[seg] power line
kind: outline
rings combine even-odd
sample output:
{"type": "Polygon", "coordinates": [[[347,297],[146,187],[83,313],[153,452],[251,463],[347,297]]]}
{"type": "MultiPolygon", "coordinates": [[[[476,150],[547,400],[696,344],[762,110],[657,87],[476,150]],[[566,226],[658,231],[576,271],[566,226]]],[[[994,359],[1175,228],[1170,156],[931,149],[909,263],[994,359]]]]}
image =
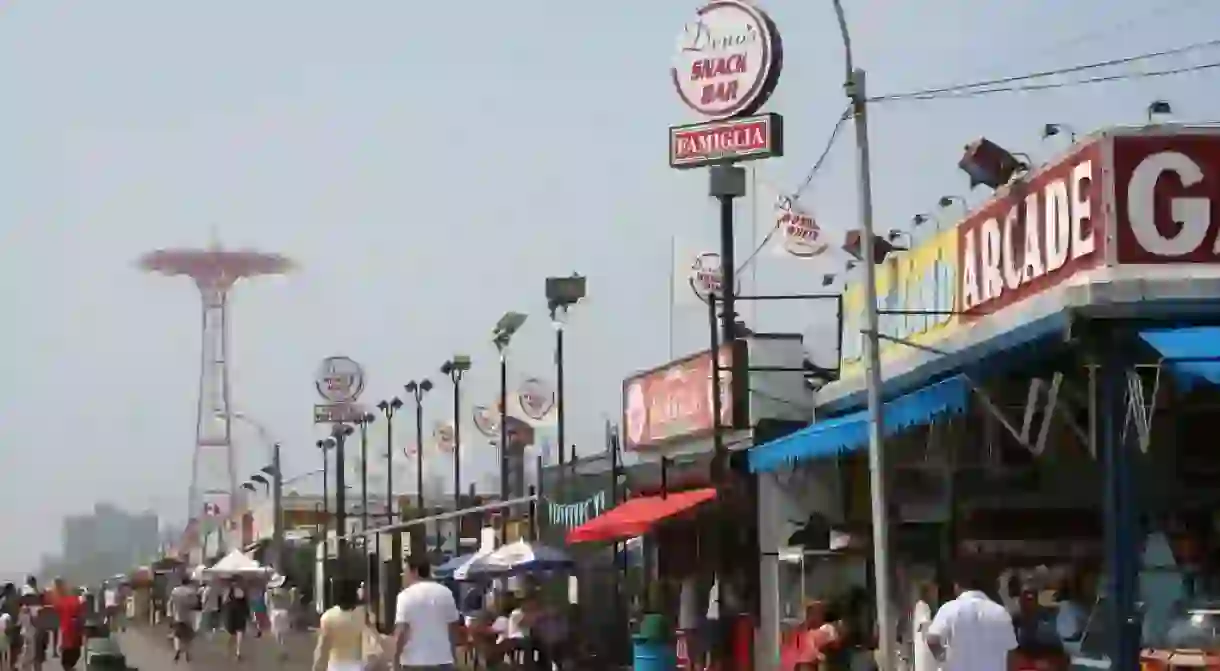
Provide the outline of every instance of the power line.
{"type": "MultiPolygon", "coordinates": [[[[1129,16],[1122,20],[1081,32],[1067,38],[1042,44],[1028,44],[1022,46],[1026,51],[1043,55],[1060,51],[1066,48],[1074,48],[1127,30],[1137,26],[1142,27],[1166,17],[1174,13],[1190,11],[1202,4],[1203,0],[1166,0],[1145,11],[1129,16]]],[[[984,72],[977,68],[972,68],[971,76],[982,76],[990,73],[984,72]]],[[[986,67],[993,70],[997,63],[993,62],[986,67]]]]}
{"type": "Polygon", "coordinates": [[[793,195],[794,199],[798,198],[810,185],[816,175],[822,167],[834,145],[840,132],[844,126],[846,121],[851,117],[852,109],[850,105],[843,112],[833,128],[821,153],[793,195]]]}
{"type": "Polygon", "coordinates": [[[1024,74],[912,91],[903,93],[882,95],[869,98],[869,102],[877,102],[910,99],[924,99],[938,95],[973,89],[1001,86],[1036,79],[1072,74],[1085,71],[1128,64],[1153,59],[1179,55],[1198,50],[1220,46],[1220,39],[1190,44],[1172,49],[1053,69],[1033,72],[1024,74]]]}
{"type": "MultiPolygon", "coordinates": [[[[829,136],[821,153],[799,186],[790,197],[794,202],[810,186],[813,180],[825,163],[842,129],[851,115],[852,109],[850,104],[839,117],[829,136]]],[[[736,272],[740,273],[751,264],[758,255],[771,241],[778,230],[778,226],[772,226],[762,240],[740,265],[736,272]]]]}
{"type": "Polygon", "coordinates": [[[1041,91],[1121,81],[1172,76],[1216,68],[1220,68],[1220,62],[1207,63],[1162,70],[1100,76],[1063,82],[1054,82],[1042,84],[1026,84],[975,89],[950,90],[937,93],[928,93],[898,97],[889,97],[871,100],[875,102],[895,102],[957,98],[967,98],[1004,93],[1041,91]]]}

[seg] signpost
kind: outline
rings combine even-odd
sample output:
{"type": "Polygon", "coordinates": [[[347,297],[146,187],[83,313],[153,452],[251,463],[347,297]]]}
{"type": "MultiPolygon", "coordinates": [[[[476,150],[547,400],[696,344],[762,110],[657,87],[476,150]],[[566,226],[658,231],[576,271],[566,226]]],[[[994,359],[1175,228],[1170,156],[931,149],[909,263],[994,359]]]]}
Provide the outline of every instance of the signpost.
{"type": "Polygon", "coordinates": [[[314,404],[314,424],[356,423],[366,414],[367,408],[361,404],[351,403],[334,403],[330,404],[314,404]]]}
{"type": "MultiPolygon", "coordinates": [[[[346,516],[345,445],[346,438],[353,432],[352,423],[363,417],[364,409],[356,403],[365,388],[365,375],[362,367],[351,358],[344,356],[330,356],[321,362],[315,376],[315,388],[325,403],[314,405],[314,424],[332,424],[331,437],[326,440],[335,450],[335,480],[336,526],[337,534],[343,535],[348,532],[346,516]]],[[[339,540],[337,548],[338,561],[341,571],[347,556],[345,541],[339,540]]],[[[322,577],[323,585],[328,585],[325,552],[319,572],[322,577]]],[[[323,501],[324,515],[329,516],[329,501],[323,501]]],[[[324,450],[323,459],[329,459],[324,450]]]]}
{"type": "Polygon", "coordinates": [[[314,405],[314,424],[355,423],[368,410],[356,402],[363,392],[365,385],[365,375],[363,369],[357,362],[346,356],[332,356],[322,360],[315,377],[315,387],[325,403],[314,405]]]}
{"type": "MultiPolygon", "coordinates": [[[[683,104],[703,119],[701,123],[669,128],[669,161],[672,168],[681,169],[709,166],[710,196],[718,200],[720,219],[719,288],[708,282],[716,298],[709,297],[711,353],[709,359],[724,346],[732,350],[738,338],[735,307],[735,269],[734,200],[746,194],[745,170],[735,163],[782,155],[782,116],[773,113],[752,117],[768,100],[777,86],[783,63],[780,33],[771,18],[755,5],[739,0],[709,0],[679,34],[671,68],[674,89],[683,104]],[[722,334],[717,333],[714,311],[717,302],[722,303],[722,334]]],[[[713,440],[712,479],[717,488],[729,485],[728,453],[722,429],[741,420],[730,402],[725,413],[720,413],[721,366],[712,364],[710,391],[704,382],[704,394],[710,393],[715,409],[698,413],[700,419],[707,419],[713,440]]],[[[654,417],[648,411],[647,394],[643,387],[628,389],[627,442],[639,445],[643,437],[652,435],[654,417]]],[[[713,569],[720,575],[727,566],[731,533],[714,543],[711,552],[713,569]]],[[[715,658],[721,661],[729,656],[727,640],[717,647],[715,658]]]]}

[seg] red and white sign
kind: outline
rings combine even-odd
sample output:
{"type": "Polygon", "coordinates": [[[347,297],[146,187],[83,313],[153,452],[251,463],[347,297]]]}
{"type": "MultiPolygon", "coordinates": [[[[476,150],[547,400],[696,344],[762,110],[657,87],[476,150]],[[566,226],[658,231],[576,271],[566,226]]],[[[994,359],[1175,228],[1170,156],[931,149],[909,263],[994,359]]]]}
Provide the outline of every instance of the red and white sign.
{"type": "Polygon", "coordinates": [[[765,114],[759,116],[673,127],[670,128],[670,166],[677,169],[686,169],[716,164],[783,156],[783,130],[782,117],[777,114],[765,114]]]}
{"type": "Polygon", "coordinates": [[[722,292],[723,280],[723,268],[720,254],[713,252],[707,252],[696,255],[688,270],[688,282],[691,289],[697,298],[706,303],[711,295],[718,295],[722,292]]]}
{"type": "Polygon", "coordinates": [[[1081,270],[1097,266],[1103,259],[1105,241],[1102,156],[1096,141],[1084,145],[1068,157],[1008,186],[1005,191],[971,214],[958,225],[958,304],[966,320],[993,313],[1024,298],[1048,289],[1081,270]]]}
{"type": "Polygon", "coordinates": [[[721,119],[750,114],[764,104],[775,88],[782,66],[782,49],[779,33],[774,24],[762,10],[739,0],[713,0],[698,10],[696,19],[685,26],[679,38],[671,72],[675,89],[684,103],[702,116],[713,119],[721,119]]]}
{"type": "Polygon", "coordinates": [[[526,419],[540,422],[548,420],[556,407],[556,390],[546,381],[536,377],[528,377],[522,381],[517,392],[517,402],[526,419]]]}
{"type": "Polygon", "coordinates": [[[455,449],[456,443],[456,435],[454,425],[452,421],[439,421],[434,424],[433,435],[433,439],[434,443],[440,452],[449,453],[455,449]]]}
{"type": "MultiPolygon", "coordinates": [[[[713,414],[712,358],[710,352],[703,352],[628,379],[624,382],[623,399],[623,421],[626,449],[646,449],[683,438],[697,438],[710,432],[714,427],[713,414]]],[[[730,427],[735,415],[735,405],[744,406],[742,394],[734,394],[732,347],[725,345],[720,350],[721,409],[719,426],[730,427]]],[[[742,407],[738,416],[746,412],[742,407]]]]}
{"type": "Polygon", "coordinates": [[[1220,135],[1183,133],[1172,135],[1118,136],[1113,139],[1114,192],[1117,215],[1116,239],[1118,264],[1220,263],[1220,135]]]}
{"type": "Polygon", "coordinates": [[[779,198],[776,204],[776,225],[782,235],[780,249],[787,255],[805,259],[819,256],[829,248],[829,244],[824,233],[811,214],[808,214],[792,197],[784,196],[779,198]]]}

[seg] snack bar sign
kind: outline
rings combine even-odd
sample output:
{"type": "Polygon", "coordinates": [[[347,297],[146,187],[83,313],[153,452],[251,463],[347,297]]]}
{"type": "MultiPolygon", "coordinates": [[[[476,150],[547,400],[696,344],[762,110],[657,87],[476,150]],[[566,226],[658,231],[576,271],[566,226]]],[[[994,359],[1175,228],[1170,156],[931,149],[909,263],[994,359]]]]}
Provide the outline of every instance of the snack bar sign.
{"type": "Polygon", "coordinates": [[[782,44],[776,25],[761,9],[740,0],[714,0],[700,8],[679,34],[671,72],[674,88],[683,104],[703,118],[703,122],[670,128],[670,165],[679,169],[782,155],[782,119],[776,114],[752,115],[764,105],[775,89],[782,67],[782,44]]]}
{"type": "Polygon", "coordinates": [[[636,450],[662,447],[677,441],[701,438],[711,433],[715,427],[738,428],[749,426],[748,392],[745,388],[746,351],[743,342],[722,345],[717,357],[720,370],[720,388],[716,389],[712,382],[713,357],[709,350],[631,377],[623,383],[623,423],[625,430],[625,449],[636,450]],[[713,413],[713,395],[720,394],[721,414],[718,420],[713,413]]]}

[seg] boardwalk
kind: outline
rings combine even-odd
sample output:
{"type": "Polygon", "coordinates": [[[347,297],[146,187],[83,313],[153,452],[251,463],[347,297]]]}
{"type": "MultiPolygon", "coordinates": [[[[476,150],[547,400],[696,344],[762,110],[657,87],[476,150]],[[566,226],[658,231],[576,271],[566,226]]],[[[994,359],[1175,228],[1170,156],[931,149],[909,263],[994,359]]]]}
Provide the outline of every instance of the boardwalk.
{"type": "Polygon", "coordinates": [[[286,659],[281,659],[271,638],[248,636],[243,646],[243,660],[238,664],[226,652],[227,635],[218,634],[211,638],[200,635],[193,646],[191,662],[174,663],[172,648],[165,629],[141,626],[116,635],[130,666],[141,671],[213,671],[246,667],[250,669],[282,669],[286,671],[309,671],[312,665],[313,635],[307,632],[294,632],[288,639],[286,659]]]}

